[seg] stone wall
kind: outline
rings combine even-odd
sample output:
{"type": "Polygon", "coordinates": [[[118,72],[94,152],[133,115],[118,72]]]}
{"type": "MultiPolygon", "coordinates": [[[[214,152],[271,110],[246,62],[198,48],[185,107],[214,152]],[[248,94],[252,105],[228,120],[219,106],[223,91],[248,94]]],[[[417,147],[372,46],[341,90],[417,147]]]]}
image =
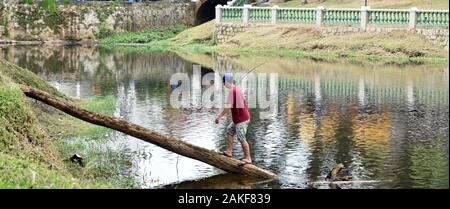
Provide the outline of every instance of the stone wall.
{"type": "Polygon", "coordinates": [[[140,31],[152,28],[165,27],[179,24],[190,25],[195,25],[195,3],[173,3],[172,2],[154,2],[129,4],[110,2],[103,2],[79,4],[59,5],[59,11],[55,13],[38,9],[36,5],[0,4],[0,40],[31,41],[59,41],[64,40],[84,41],[95,40],[104,35],[126,31],[140,31]]]}
{"type": "Polygon", "coordinates": [[[434,44],[443,47],[447,50],[449,50],[449,28],[420,28],[412,29],[393,27],[369,27],[365,30],[358,27],[352,27],[336,26],[334,27],[324,27],[320,28],[323,35],[343,35],[351,33],[359,32],[360,33],[364,32],[375,33],[388,33],[395,30],[402,30],[410,32],[417,33],[422,35],[434,44]]]}
{"type": "Polygon", "coordinates": [[[227,41],[230,38],[234,36],[238,33],[242,32],[248,27],[242,24],[226,23],[216,23],[215,25],[215,29],[214,34],[216,43],[223,43],[227,41]]]}
{"type": "MultiPolygon", "coordinates": [[[[434,44],[443,47],[447,50],[449,50],[449,28],[419,28],[413,29],[393,27],[369,27],[365,30],[358,27],[344,26],[323,26],[317,28],[324,36],[345,35],[351,33],[361,33],[365,32],[372,33],[388,33],[394,30],[403,30],[420,34],[424,36],[434,44]]],[[[253,24],[249,24],[245,25],[238,23],[216,23],[215,28],[215,33],[216,43],[223,43],[240,32],[245,31],[246,28],[254,26],[253,24]]]]}
{"type": "Polygon", "coordinates": [[[442,46],[448,51],[449,49],[449,29],[416,29],[415,32],[416,32],[423,35],[428,39],[434,44],[442,46]]]}

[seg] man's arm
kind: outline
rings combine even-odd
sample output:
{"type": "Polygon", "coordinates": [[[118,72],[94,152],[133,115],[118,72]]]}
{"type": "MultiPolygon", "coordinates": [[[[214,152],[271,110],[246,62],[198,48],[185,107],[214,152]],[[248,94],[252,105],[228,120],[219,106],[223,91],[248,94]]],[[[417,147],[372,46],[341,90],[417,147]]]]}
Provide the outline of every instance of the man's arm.
{"type": "Polygon", "coordinates": [[[224,115],[230,111],[230,108],[226,107],[224,107],[224,108],[215,119],[215,123],[219,123],[220,118],[224,116],[224,115]]]}
{"type": "Polygon", "coordinates": [[[233,102],[233,91],[231,91],[228,95],[226,103],[224,104],[224,108],[218,116],[216,117],[215,122],[217,125],[219,122],[221,117],[222,117],[227,113],[229,112],[232,106],[233,102]]]}

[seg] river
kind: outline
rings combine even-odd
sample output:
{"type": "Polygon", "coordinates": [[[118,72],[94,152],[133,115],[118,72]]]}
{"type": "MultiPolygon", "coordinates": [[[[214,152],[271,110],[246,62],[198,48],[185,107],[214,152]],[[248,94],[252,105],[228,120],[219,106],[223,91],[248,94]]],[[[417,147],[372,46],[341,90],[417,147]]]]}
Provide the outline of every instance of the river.
{"type": "MultiPolygon", "coordinates": [[[[126,135],[115,132],[109,136],[110,143],[125,145],[131,150],[146,153],[152,157],[135,159],[132,169],[137,175],[135,180],[145,188],[449,188],[449,72],[446,64],[426,65],[368,64],[346,61],[315,60],[303,58],[277,58],[273,57],[175,54],[171,52],[125,52],[102,49],[91,46],[11,46],[1,48],[0,56],[36,73],[64,93],[73,97],[84,99],[96,96],[113,96],[117,99],[115,116],[209,149],[220,150],[225,148],[225,130],[229,119],[223,119],[218,125],[213,122],[219,109],[203,107],[173,108],[168,99],[169,89],[166,82],[176,73],[185,73],[191,81],[192,89],[191,104],[198,104],[201,93],[207,90],[205,86],[201,87],[196,73],[223,72],[227,71],[246,74],[252,67],[265,63],[253,71],[246,79],[273,74],[274,80],[267,79],[268,99],[275,95],[270,107],[264,109],[258,105],[251,109],[251,121],[247,133],[254,164],[273,171],[281,177],[277,180],[267,181],[252,180],[241,176],[229,174],[206,164],[176,154],[126,135]],[[345,167],[342,173],[353,177],[353,182],[331,185],[320,181],[336,163],[343,163],[345,167]]],[[[254,101],[256,93],[252,91],[250,82],[244,88],[249,101],[254,101]]],[[[234,143],[234,156],[242,159],[242,150],[239,143],[234,143]]]]}

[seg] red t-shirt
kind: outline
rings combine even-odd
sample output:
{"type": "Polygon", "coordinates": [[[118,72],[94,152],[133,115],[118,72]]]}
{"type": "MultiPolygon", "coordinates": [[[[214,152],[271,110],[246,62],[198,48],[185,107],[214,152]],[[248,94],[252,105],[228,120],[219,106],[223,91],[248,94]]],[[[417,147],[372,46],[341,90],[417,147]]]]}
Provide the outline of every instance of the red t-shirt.
{"type": "Polygon", "coordinates": [[[232,85],[232,87],[228,95],[227,103],[227,107],[231,107],[232,119],[235,124],[240,123],[246,121],[250,119],[250,115],[247,104],[245,100],[245,98],[241,90],[234,85],[232,85]]]}

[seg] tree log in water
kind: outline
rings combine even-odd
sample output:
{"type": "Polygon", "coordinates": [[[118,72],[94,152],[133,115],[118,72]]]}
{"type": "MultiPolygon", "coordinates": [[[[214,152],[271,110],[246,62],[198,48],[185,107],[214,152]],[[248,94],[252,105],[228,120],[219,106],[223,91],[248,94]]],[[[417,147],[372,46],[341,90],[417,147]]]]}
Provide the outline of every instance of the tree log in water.
{"type": "Polygon", "coordinates": [[[26,96],[35,99],[60,110],[72,116],[87,122],[116,130],[129,135],[176,153],[190,158],[198,160],[228,172],[234,173],[238,173],[261,178],[277,178],[276,174],[253,165],[248,164],[243,166],[238,166],[239,161],[238,160],[221,155],[214,151],[210,150],[184,142],[176,138],[164,135],[143,127],[121,119],[94,112],[88,111],[68,102],[53,96],[43,91],[27,86],[20,86],[26,96]]]}
{"type": "Polygon", "coordinates": [[[340,164],[335,165],[331,171],[328,174],[325,179],[333,182],[334,181],[349,181],[353,178],[350,176],[346,176],[340,177],[336,175],[339,173],[343,168],[344,170],[344,165],[342,163],[338,163],[340,164]]]}

